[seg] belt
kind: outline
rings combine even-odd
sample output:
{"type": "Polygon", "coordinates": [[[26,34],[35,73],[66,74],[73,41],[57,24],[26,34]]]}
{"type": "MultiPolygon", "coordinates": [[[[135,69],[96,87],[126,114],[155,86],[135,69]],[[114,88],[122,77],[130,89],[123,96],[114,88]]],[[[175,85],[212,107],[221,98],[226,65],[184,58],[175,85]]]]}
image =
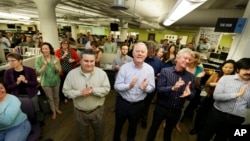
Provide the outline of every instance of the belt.
{"type": "Polygon", "coordinates": [[[223,112],[219,110],[214,107],[213,108],[213,109],[220,113],[225,115],[226,117],[235,118],[244,119],[244,117],[242,117],[234,115],[224,112],[223,112]]]}
{"type": "Polygon", "coordinates": [[[77,110],[86,114],[88,114],[92,113],[101,107],[102,106],[98,106],[94,109],[89,111],[85,111],[75,108],[77,110]]]}
{"type": "Polygon", "coordinates": [[[121,96],[119,96],[121,100],[128,104],[129,105],[134,105],[139,104],[145,101],[142,100],[134,102],[132,102],[128,101],[121,96]]]}

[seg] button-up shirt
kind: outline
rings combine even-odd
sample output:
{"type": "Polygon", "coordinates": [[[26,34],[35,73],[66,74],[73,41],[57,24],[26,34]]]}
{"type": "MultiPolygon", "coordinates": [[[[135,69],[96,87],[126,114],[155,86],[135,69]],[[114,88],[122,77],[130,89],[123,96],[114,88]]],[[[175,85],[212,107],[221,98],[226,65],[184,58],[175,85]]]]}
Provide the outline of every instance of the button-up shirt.
{"type": "Polygon", "coordinates": [[[158,92],[157,103],[161,105],[166,108],[177,109],[182,109],[186,98],[190,99],[191,98],[194,96],[195,92],[195,78],[193,74],[184,70],[181,72],[177,72],[175,68],[176,67],[170,67],[168,68],[163,68],[158,79],[158,84],[157,88],[158,92]],[[191,95],[184,98],[179,97],[184,93],[185,88],[189,81],[191,81],[190,92],[191,90],[191,95]],[[179,79],[179,78],[183,78],[182,79],[185,83],[184,85],[180,87],[177,91],[172,91],[172,88],[179,79]]]}
{"type": "Polygon", "coordinates": [[[232,75],[224,76],[219,80],[217,84],[214,92],[213,97],[215,101],[214,106],[217,110],[234,115],[242,117],[246,117],[247,113],[247,108],[249,108],[250,106],[250,89],[248,88],[243,96],[237,98],[236,95],[245,84],[250,82],[250,81],[249,81],[245,83],[240,80],[238,74],[234,74],[236,75],[232,75]]]}
{"type": "Polygon", "coordinates": [[[124,99],[131,102],[135,102],[143,100],[146,96],[147,93],[149,93],[153,92],[155,88],[155,84],[154,71],[152,67],[146,63],[143,63],[142,67],[140,68],[136,67],[136,66],[133,61],[132,61],[121,66],[116,79],[114,87],[115,89],[122,97],[124,99]],[[146,79],[148,84],[146,88],[147,89],[142,90],[140,87],[140,86],[144,79],[146,79]],[[128,87],[130,86],[130,84],[134,78],[138,78],[138,80],[134,87],[132,88],[128,87]]]}

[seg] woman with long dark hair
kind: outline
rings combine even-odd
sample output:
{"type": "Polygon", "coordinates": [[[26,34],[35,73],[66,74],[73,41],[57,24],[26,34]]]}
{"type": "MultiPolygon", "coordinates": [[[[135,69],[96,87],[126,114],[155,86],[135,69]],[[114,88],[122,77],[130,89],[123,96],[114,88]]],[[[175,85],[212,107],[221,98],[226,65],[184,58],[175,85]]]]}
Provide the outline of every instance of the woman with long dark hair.
{"type": "Polygon", "coordinates": [[[202,127],[206,117],[209,111],[212,109],[214,101],[213,97],[213,93],[219,79],[223,76],[227,75],[231,75],[235,74],[236,68],[235,61],[233,60],[226,60],[221,66],[218,72],[214,72],[209,78],[206,82],[206,88],[207,94],[200,107],[197,111],[197,113],[195,119],[194,128],[188,132],[192,135],[196,134],[198,130],[202,127]]]}

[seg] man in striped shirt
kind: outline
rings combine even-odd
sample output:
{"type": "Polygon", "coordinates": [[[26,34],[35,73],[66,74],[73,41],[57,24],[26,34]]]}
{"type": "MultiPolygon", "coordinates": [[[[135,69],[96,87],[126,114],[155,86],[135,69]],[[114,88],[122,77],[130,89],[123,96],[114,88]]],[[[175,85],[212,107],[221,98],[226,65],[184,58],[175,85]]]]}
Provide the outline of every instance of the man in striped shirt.
{"type": "Polygon", "coordinates": [[[154,141],[158,129],[162,122],[162,121],[166,120],[166,125],[164,133],[164,141],[171,141],[171,137],[172,131],[175,126],[180,118],[182,110],[185,100],[193,97],[195,92],[195,82],[194,84],[195,79],[194,75],[186,70],[187,65],[190,61],[193,51],[187,48],[184,48],[177,53],[176,58],[176,65],[172,67],[164,68],[161,70],[160,75],[158,79],[157,88],[158,93],[157,94],[156,106],[154,111],[152,124],[147,137],[147,141],[154,141]]]}
{"type": "Polygon", "coordinates": [[[250,58],[241,58],[236,64],[237,70],[237,74],[233,75],[223,76],[219,81],[216,87],[214,92],[213,97],[215,101],[213,109],[210,112],[208,116],[204,126],[198,134],[197,141],[208,141],[216,134],[214,141],[227,141],[230,135],[230,129],[233,129],[233,127],[241,125],[244,121],[247,114],[247,110],[250,106],[250,88],[249,90],[250,82],[250,58]]]}

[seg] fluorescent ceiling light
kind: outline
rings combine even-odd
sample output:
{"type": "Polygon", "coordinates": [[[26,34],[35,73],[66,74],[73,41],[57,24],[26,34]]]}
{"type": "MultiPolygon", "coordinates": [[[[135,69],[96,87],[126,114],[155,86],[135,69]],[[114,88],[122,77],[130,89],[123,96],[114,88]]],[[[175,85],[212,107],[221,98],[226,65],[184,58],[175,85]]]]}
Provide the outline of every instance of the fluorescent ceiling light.
{"type": "Polygon", "coordinates": [[[167,17],[163,23],[165,26],[169,26],[183,17],[201,5],[207,1],[208,0],[178,0],[172,9],[169,13],[167,17]]]}
{"type": "Polygon", "coordinates": [[[31,17],[19,15],[15,14],[11,13],[13,14],[9,13],[6,13],[0,12],[0,16],[1,18],[10,19],[22,19],[29,20],[30,18],[31,17]]]}

